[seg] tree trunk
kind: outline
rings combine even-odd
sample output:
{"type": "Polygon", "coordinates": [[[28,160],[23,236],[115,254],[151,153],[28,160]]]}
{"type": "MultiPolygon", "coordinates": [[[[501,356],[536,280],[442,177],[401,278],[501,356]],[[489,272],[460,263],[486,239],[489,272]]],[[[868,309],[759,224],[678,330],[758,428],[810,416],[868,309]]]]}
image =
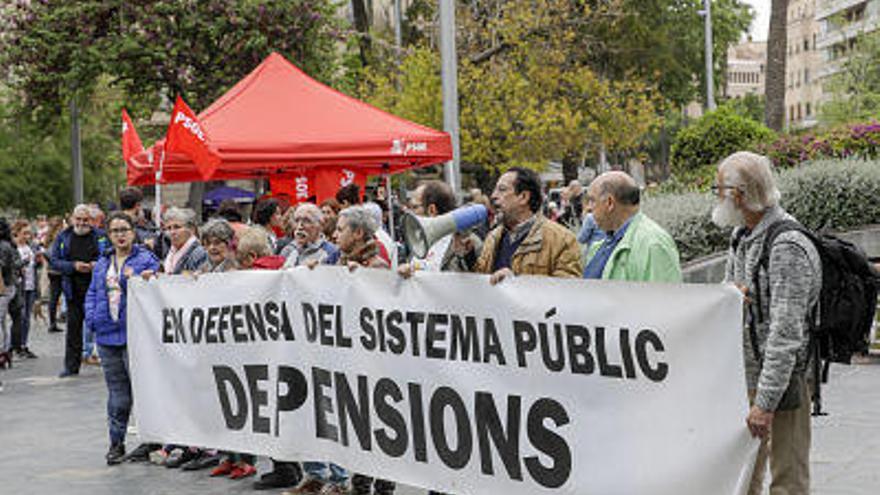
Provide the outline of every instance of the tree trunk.
{"type": "Polygon", "coordinates": [[[576,153],[568,152],[564,157],[562,163],[563,185],[567,185],[573,180],[578,179],[578,170],[580,163],[580,156],[576,153]]]}
{"type": "Polygon", "coordinates": [[[368,66],[371,50],[370,25],[369,13],[367,10],[365,0],[352,0],[351,2],[355,27],[359,34],[358,44],[361,62],[363,66],[368,66]]]}
{"type": "Polygon", "coordinates": [[[765,85],[765,122],[768,127],[778,132],[782,131],[785,123],[786,54],[787,48],[787,37],[786,32],[788,0],[772,0],[770,22],[767,49],[767,67],[765,85]]]}

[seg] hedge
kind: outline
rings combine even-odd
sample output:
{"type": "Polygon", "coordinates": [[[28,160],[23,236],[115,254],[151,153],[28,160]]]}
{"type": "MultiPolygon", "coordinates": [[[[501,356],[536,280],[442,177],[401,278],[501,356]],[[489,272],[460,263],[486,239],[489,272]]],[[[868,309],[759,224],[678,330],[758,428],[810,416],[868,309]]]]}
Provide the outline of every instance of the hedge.
{"type": "MultiPolygon", "coordinates": [[[[842,231],[865,225],[880,223],[880,161],[842,160],[825,160],[807,163],[800,167],[781,171],[777,176],[778,186],[782,195],[781,205],[806,226],[815,230],[842,231]]],[[[704,193],[667,194],[653,195],[648,193],[645,198],[643,208],[646,214],[667,229],[677,243],[682,261],[687,261],[721,251],[726,248],[731,230],[718,228],[711,221],[711,211],[715,204],[715,197],[704,193]]]]}

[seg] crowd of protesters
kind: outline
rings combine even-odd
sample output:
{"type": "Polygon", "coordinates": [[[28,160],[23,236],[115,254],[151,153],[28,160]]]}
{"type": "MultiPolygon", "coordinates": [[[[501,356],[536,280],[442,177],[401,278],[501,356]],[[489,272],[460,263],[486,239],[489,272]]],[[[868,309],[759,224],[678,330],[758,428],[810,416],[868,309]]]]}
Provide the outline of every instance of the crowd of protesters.
{"type": "MultiPolygon", "coordinates": [[[[492,286],[517,275],[678,283],[682,280],[678,251],[670,235],[640,210],[640,187],[624,172],[608,172],[597,177],[586,189],[575,180],[562,191],[560,204],[547,202],[539,177],[530,169],[512,168],[500,176],[490,197],[474,189],[464,199],[488,207],[488,220],[467,232],[453,233],[436,240],[422,259],[409,255],[399,230],[392,235],[389,226],[401,227],[400,219],[388,221],[405,209],[421,217],[434,217],[448,213],[460,205],[448,184],[438,181],[423,182],[409,195],[407,204],[389,207],[383,195],[365,203],[357,185],[344,186],[335,197],[321,203],[305,202],[292,207],[276,199],[259,200],[248,223],[236,203],[225,203],[201,226],[192,210],[171,207],[164,212],[160,230],[144,216],[141,191],[130,187],[120,194],[120,209],[105,219],[98,208],[78,204],[65,227],[61,219],[50,219],[36,229],[29,222],[0,220],[0,322],[10,316],[12,332],[4,332],[0,366],[8,365],[14,357],[35,358],[28,345],[32,311],[39,297],[38,270],[47,269],[49,332],[57,331],[58,296],[63,292],[67,319],[66,350],[61,377],[72,377],[92,358],[87,335],[92,334],[108,388],[107,412],[110,442],[107,464],[142,461],[187,470],[211,469],[210,475],[239,479],[256,475],[255,458],[251,453],[219,451],[209,446],[143,444],[126,453],[124,441],[133,402],[127,352],[126,299],[128,279],[253,270],[274,270],[337,264],[351,270],[396,268],[400,277],[411,278],[421,270],[486,273],[492,286]]],[[[783,255],[787,261],[774,266],[767,288],[790,282],[802,288],[801,292],[772,298],[772,304],[785,304],[784,308],[765,307],[768,320],[758,322],[767,367],[758,362],[747,363],[752,408],[746,421],[753,434],[766,440],[779,398],[805,346],[803,325],[820,283],[815,251],[794,233],[783,255]]],[[[727,278],[749,294],[751,247],[759,244],[762,225],[786,214],[777,206],[778,195],[766,157],[740,153],[721,163],[715,190],[720,199],[712,220],[745,232],[746,242],[732,251],[727,278]]],[[[272,459],[272,469],[254,484],[255,489],[290,488],[287,494],[389,494],[395,491],[395,482],[349,472],[331,459],[272,459]]],[[[802,415],[806,404],[795,412],[781,412],[779,420],[791,425],[772,439],[789,447],[784,452],[762,448],[762,462],[774,457],[773,483],[808,483],[809,423],[802,415]]]]}

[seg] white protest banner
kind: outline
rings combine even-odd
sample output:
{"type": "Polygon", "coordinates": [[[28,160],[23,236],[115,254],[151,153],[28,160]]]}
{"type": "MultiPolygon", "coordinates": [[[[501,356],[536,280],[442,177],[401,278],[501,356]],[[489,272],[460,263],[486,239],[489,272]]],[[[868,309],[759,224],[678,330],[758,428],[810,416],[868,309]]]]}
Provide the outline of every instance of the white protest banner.
{"type": "Polygon", "coordinates": [[[740,293],[730,286],[640,284],[518,277],[490,287],[486,276],[421,272],[408,281],[389,271],[320,267],[278,272],[244,272],[132,282],[129,288],[129,351],[139,433],[143,439],[266,455],[285,460],[332,461],[353,471],[457,494],[732,494],[741,493],[749,478],[756,444],[745,428],[747,405],[742,361],[740,293]]]}

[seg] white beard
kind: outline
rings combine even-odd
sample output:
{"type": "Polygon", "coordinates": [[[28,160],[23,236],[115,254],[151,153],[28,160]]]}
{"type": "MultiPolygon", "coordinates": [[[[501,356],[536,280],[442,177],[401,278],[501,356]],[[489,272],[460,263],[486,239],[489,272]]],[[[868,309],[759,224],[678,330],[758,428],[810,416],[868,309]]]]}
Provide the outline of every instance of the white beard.
{"type": "Polygon", "coordinates": [[[712,213],[712,220],[718,227],[737,227],[745,225],[745,219],[743,213],[736,207],[730,195],[714,206],[712,213]]]}
{"type": "Polygon", "coordinates": [[[82,236],[87,234],[91,231],[91,227],[90,226],[86,226],[84,227],[74,227],[74,233],[79,236],[82,236]]]}

